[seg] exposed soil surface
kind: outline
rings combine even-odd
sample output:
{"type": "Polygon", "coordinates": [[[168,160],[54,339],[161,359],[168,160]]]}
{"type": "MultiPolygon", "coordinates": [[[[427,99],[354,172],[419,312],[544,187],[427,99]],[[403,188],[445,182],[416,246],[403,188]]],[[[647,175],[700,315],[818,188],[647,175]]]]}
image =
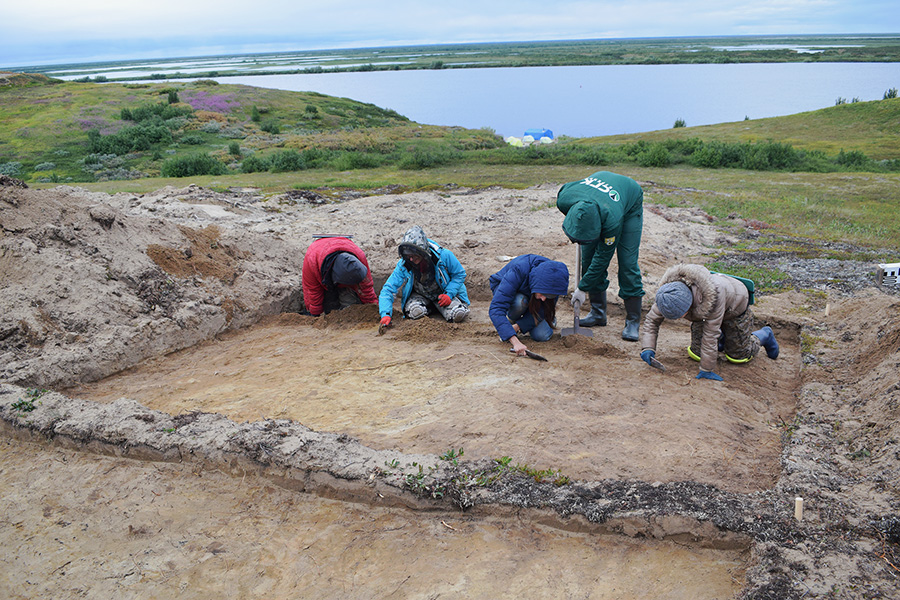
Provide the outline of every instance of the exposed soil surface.
{"type": "MultiPolygon", "coordinates": [[[[7,182],[0,189],[0,388],[3,430],[0,480],[6,502],[0,517],[0,588],[9,596],[72,595],[286,597],[313,588],[315,597],[768,598],[814,597],[885,598],[899,595],[897,419],[900,390],[900,298],[894,290],[874,288],[873,264],[778,255],[733,254],[725,259],[780,268],[799,291],[757,296],[757,322],[773,326],[782,348],[778,360],[759,357],[747,365],[718,364],[724,383],[695,380],[697,365],[687,357],[688,323],[664,323],[657,355],[668,367],[664,374],[640,362],[638,345],[620,340],[625,315],[612,283],[609,327],[593,329],[595,337],[559,337],[528,347],[548,358],[547,363],[511,356],[489,323],[487,278],[515,254],[533,252],[574,265],[574,248],[561,232],[553,183],[522,191],[462,189],[353,197],[334,202],[292,193],[265,199],[250,189],[221,193],[196,187],[111,196],[63,187],[40,192],[7,182]],[[379,288],[396,261],[396,243],[414,223],[455,253],[467,270],[473,313],[465,324],[401,320],[379,337],[375,306],[358,306],[317,318],[303,316],[298,273],[313,233],[347,233],[366,251],[379,288]],[[795,497],[805,498],[804,520],[793,520],[795,497]]],[[[643,181],[646,209],[641,257],[648,306],[663,271],[676,262],[702,262],[731,243],[759,238],[759,226],[741,221],[715,222],[701,211],[655,204],[679,189],[643,181]]],[[[560,303],[559,327],[571,327],[571,307],[560,303]]]]}

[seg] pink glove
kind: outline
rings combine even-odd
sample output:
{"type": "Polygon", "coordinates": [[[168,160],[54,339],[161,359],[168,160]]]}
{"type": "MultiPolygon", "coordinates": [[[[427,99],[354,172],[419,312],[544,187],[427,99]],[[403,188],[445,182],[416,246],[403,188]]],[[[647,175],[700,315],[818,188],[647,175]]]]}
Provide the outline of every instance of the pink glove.
{"type": "Polygon", "coordinates": [[[448,295],[444,294],[442,294],[438,296],[438,302],[439,306],[444,307],[448,307],[451,303],[451,299],[448,295]]]}
{"type": "Polygon", "coordinates": [[[391,322],[391,316],[385,316],[381,318],[380,323],[381,325],[386,326],[390,326],[391,322]]]}

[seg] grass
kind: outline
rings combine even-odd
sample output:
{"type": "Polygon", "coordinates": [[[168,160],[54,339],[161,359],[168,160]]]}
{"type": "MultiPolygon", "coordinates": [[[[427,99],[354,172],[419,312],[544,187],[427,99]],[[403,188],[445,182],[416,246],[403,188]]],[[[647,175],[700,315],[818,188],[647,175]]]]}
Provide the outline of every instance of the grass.
{"type": "MultiPolygon", "coordinates": [[[[693,167],[684,162],[665,166],[641,166],[640,156],[649,148],[665,144],[676,153],[706,142],[748,144],[770,139],[815,153],[828,149],[863,153],[871,159],[897,161],[900,156],[900,99],[853,103],[791,116],[701,127],[682,127],[637,135],[584,139],[562,139],[549,147],[509,148],[492,131],[421,125],[376,106],[314,93],[292,92],[210,82],[127,84],[62,83],[31,75],[16,84],[0,85],[0,167],[20,163],[30,186],[44,188],[68,181],[96,191],[145,193],[167,185],[182,187],[192,183],[211,188],[256,187],[266,196],[292,189],[373,189],[428,190],[445,186],[522,188],[543,183],[562,184],[600,169],[615,170],[643,182],[648,203],[698,207],[724,223],[735,215],[781,236],[802,236],[815,241],[839,241],[877,248],[900,247],[900,219],[896,219],[900,174],[896,171],[795,172],[693,167]],[[144,107],[164,103],[176,96],[189,115],[166,120],[173,142],[119,156],[88,155],[89,129],[112,134],[130,125],[119,117],[144,107]],[[196,155],[212,157],[229,166],[222,175],[159,177],[164,165],[196,155]],[[301,171],[243,173],[233,165],[252,156],[273,157],[286,153],[304,164],[301,171]],[[274,135],[262,131],[258,122],[277,119],[282,133],[274,135]],[[121,179],[136,173],[146,175],[138,179],[121,179]]],[[[876,168],[880,163],[869,161],[864,165],[876,168]]]]}
{"type": "Polygon", "coordinates": [[[639,134],[618,135],[601,138],[589,138],[584,141],[602,141],[606,143],[623,144],[643,140],[650,142],[696,138],[706,141],[716,141],[732,143],[743,143],[773,140],[789,144],[795,148],[835,155],[842,150],[846,152],[858,151],[879,160],[900,158],[900,99],[849,103],[823,109],[785,116],[692,127],[682,127],[639,134]]]}

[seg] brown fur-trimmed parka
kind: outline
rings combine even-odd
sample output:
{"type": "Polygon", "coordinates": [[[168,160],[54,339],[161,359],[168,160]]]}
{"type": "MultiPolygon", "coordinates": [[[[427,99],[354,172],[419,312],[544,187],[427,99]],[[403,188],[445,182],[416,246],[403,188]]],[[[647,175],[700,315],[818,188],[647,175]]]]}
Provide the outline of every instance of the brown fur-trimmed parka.
{"type": "MultiPolygon", "coordinates": [[[[671,267],[666,271],[659,283],[660,287],[667,283],[679,281],[689,286],[693,296],[693,303],[684,318],[694,322],[701,322],[703,327],[700,368],[705,371],[715,371],[718,357],[718,341],[723,320],[735,318],[745,312],[749,304],[749,294],[745,285],[735,278],[722,274],[713,274],[705,266],[693,264],[680,264],[671,267]]],[[[655,302],[645,318],[641,331],[640,339],[642,350],[650,349],[655,351],[659,328],[664,319],[655,302]]]]}

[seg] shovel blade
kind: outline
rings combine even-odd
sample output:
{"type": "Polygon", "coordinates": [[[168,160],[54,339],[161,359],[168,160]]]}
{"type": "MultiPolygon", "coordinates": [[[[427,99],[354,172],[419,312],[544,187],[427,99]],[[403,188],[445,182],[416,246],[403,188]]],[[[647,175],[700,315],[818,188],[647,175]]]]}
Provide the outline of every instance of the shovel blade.
{"type": "Polygon", "coordinates": [[[666,367],[660,361],[655,358],[651,358],[650,361],[650,366],[664,372],[666,371],[666,367]]]}
{"type": "Polygon", "coordinates": [[[580,319],[577,314],[574,318],[574,327],[561,330],[561,336],[564,337],[571,335],[581,335],[587,337],[593,337],[594,332],[588,328],[580,327],[580,319]]]}

